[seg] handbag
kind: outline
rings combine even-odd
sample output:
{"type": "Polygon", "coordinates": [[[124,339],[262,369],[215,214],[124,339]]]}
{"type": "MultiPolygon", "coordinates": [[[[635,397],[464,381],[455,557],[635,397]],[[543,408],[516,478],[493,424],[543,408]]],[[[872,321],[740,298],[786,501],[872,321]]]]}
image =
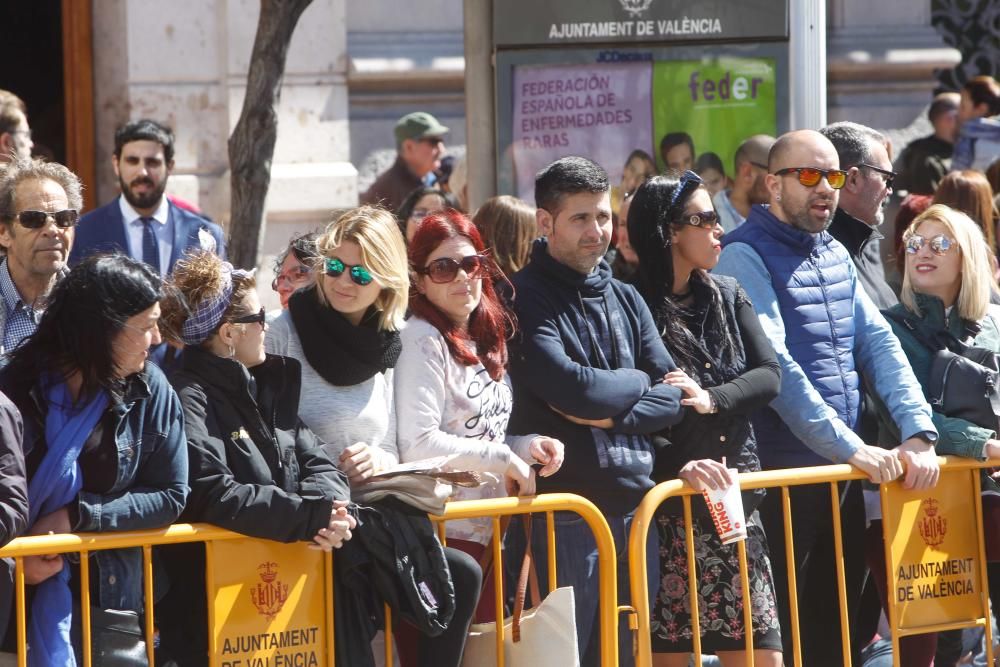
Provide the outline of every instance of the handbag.
{"type": "MultiPolygon", "coordinates": [[[[90,606],[92,664],[104,667],[148,667],[149,663],[147,658],[145,636],[137,612],[109,609],[90,606]]],[[[80,630],[78,625],[74,622],[74,631],[77,635],[73,642],[78,646],[82,645],[78,637],[80,630]]],[[[79,607],[74,604],[74,614],[79,613],[79,607]]]]}
{"type": "MultiPolygon", "coordinates": [[[[545,599],[541,599],[537,573],[531,551],[531,515],[525,519],[526,546],[517,586],[513,614],[504,621],[504,664],[513,667],[523,667],[543,665],[578,667],[580,663],[575,618],[575,601],[573,587],[561,587],[551,591],[545,599]],[[533,600],[538,606],[528,610],[523,609],[529,583],[533,600]]],[[[471,625],[467,638],[461,667],[490,667],[497,664],[495,622],[471,625]]]]}
{"type": "Polygon", "coordinates": [[[886,313],[887,317],[905,326],[914,338],[933,353],[926,389],[928,402],[934,411],[949,417],[959,418],[981,427],[1000,432],[1000,363],[995,352],[970,344],[979,329],[978,325],[966,326],[966,339],[969,343],[959,340],[949,333],[941,333],[935,340],[921,331],[917,323],[896,313],[886,313]]]}

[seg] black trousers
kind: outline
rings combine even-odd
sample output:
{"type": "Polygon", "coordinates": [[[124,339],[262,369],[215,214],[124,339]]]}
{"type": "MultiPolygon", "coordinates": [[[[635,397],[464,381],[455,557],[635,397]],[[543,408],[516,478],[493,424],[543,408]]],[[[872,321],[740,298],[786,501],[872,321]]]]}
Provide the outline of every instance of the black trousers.
{"type": "MultiPolygon", "coordinates": [[[[841,639],[830,484],[791,487],[790,492],[800,634],[802,645],[802,667],[842,667],[844,663],[841,639]]],[[[838,487],[844,555],[849,628],[856,631],[861,595],[867,572],[864,549],[865,539],[865,511],[860,481],[841,483],[838,487]]],[[[790,603],[780,489],[770,489],[759,510],[767,534],[779,610],[785,665],[794,665],[790,603]]],[[[851,636],[852,664],[860,664],[858,657],[861,648],[871,637],[851,636]]]]}

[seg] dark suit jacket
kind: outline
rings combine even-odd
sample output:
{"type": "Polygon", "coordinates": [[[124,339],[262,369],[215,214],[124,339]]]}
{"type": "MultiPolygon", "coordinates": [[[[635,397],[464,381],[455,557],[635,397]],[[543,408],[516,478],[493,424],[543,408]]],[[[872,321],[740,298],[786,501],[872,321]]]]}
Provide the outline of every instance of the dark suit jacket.
{"type": "MultiPolygon", "coordinates": [[[[69,259],[70,265],[74,266],[90,255],[100,252],[120,251],[129,255],[129,248],[118,198],[82,216],[76,230],[74,243],[69,259]]],[[[221,227],[213,222],[178,207],[171,202],[169,206],[169,215],[173,225],[173,237],[171,257],[166,273],[171,272],[176,261],[181,258],[188,248],[200,248],[199,231],[203,229],[215,239],[217,255],[226,258],[225,241],[221,227]]]]}

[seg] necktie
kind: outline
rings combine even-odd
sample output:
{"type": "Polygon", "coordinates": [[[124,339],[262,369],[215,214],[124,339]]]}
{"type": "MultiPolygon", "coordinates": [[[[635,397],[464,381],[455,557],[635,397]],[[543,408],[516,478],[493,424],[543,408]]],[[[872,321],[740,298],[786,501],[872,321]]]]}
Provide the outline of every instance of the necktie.
{"type": "Polygon", "coordinates": [[[142,261],[155,269],[157,273],[161,273],[160,260],[158,244],[155,228],[155,222],[154,218],[144,217],[140,219],[143,224],[142,251],[142,261]]]}

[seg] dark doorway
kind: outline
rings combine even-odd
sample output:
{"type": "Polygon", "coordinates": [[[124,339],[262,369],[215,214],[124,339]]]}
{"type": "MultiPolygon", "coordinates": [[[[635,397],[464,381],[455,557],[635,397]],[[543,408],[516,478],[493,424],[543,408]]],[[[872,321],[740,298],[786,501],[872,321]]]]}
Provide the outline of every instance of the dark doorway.
{"type": "Polygon", "coordinates": [[[3,19],[0,23],[0,43],[5,44],[5,51],[11,56],[8,61],[11,66],[0,68],[0,87],[16,94],[26,103],[36,155],[66,164],[67,152],[64,83],[64,44],[62,26],[61,0],[33,0],[29,2],[5,2],[3,19]]]}

